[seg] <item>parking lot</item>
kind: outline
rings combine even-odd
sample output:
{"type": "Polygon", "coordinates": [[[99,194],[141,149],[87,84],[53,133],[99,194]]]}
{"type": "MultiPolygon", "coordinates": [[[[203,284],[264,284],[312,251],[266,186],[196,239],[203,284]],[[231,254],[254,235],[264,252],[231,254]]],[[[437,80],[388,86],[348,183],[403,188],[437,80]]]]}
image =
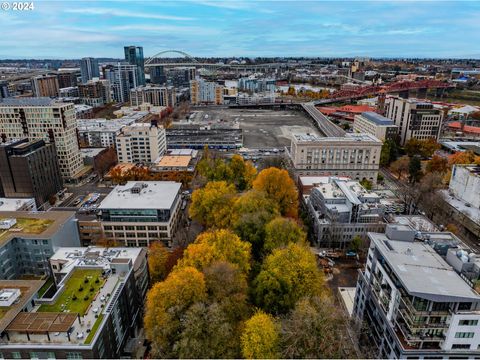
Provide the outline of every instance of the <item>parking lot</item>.
{"type": "Polygon", "coordinates": [[[234,109],[224,108],[214,109],[211,108],[203,110],[194,110],[191,114],[189,120],[182,120],[173,124],[186,125],[193,125],[208,126],[211,128],[237,128],[243,129],[244,147],[248,148],[257,149],[266,148],[264,149],[283,148],[290,145],[291,140],[291,135],[295,133],[309,133],[321,136],[314,126],[312,120],[304,114],[298,111],[290,110],[241,109],[234,109]]]}

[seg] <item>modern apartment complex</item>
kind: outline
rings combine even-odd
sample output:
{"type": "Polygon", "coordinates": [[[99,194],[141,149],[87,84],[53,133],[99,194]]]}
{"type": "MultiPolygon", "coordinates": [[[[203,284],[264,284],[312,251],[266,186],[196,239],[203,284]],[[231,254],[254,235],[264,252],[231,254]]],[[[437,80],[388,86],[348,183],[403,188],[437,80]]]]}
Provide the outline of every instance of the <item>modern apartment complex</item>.
{"type": "Polygon", "coordinates": [[[387,97],[385,102],[386,112],[386,117],[393,120],[398,127],[399,140],[402,146],[409,140],[413,138],[421,140],[432,139],[438,140],[444,115],[442,110],[437,108],[431,103],[414,99],[406,99],[399,97],[387,97]]]}
{"type": "Polygon", "coordinates": [[[59,85],[58,80],[56,75],[42,75],[40,76],[33,77],[31,81],[33,93],[35,97],[59,97],[59,85]]]}
{"type": "Polygon", "coordinates": [[[111,91],[110,82],[107,80],[90,80],[85,83],[79,85],[78,89],[80,100],[83,104],[88,105],[93,107],[97,107],[102,106],[111,102],[111,91]]]}
{"type": "Polygon", "coordinates": [[[337,247],[344,248],[348,247],[348,243],[356,236],[367,239],[367,232],[383,232],[385,225],[384,217],[385,213],[385,206],[382,202],[380,196],[373,192],[368,191],[356,181],[348,180],[344,178],[340,178],[330,177],[328,183],[320,184],[312,188],[307,199],[307,206],[311,217],[313,221],[313,226],[316,242],[319,247],[337,247]]]}
{"type": "Polygon", "coordinates": [[[209,82],[199,78],[190,82],[190,92],[191,102],[193,105],[204,104],[210,104],[219,105],[223,103],[223,86],[219,85],[214,82],[209,82]]]}
{"type": "Polygon", "coordinates": [[[174,107],[176,103],[176,95],[175,88],[170,86],[168,87],[152,86],[141,86],[130,90],[130,100],[131,106],[139,106],[144,103],[148,103],[154,106],[174,107]]]}
{"type": "Polygon", "coordinates": [[[3,187],[3,192],[6,197],[16,198],[34,198],[38,208],[50,199],[50,197],[58,193],[63,187],[56,149],[54,144],[47,144],[42,140],[38,140],[30,142],[26,139],[22,139],[0,144],[0,187],[3,187]]]}
{"type": "Polygon", "coordinates": [[[419,232],[407,225],[391,225],[387,226],[385,234],[369,233],[370,245],[365,268],[359,275],[354,304],[354,316],[367,326],[369,337],[369,344],[379,358],[402,359],[472,359],[480,356],[480,297],[474,284],[479,280],[480,258],[467,250],[453,234],[437,232],[429,233],[419,232]]]}
{"type": "Polygon", "coordinates": [[[76,87],[78,83],[78,71],[76,70],[66,70],[64,71],[60,71],[57,75],[60,90],[61,89],[63,88],[76,87]]]}
{"type": "Polygon", "coordinates": [[[1,211],[0,216],[0,229],[2,233],[0,237],[0,279],[17,279],[23,276],[42,276],[51,274],[48,260],[59,247],[66,246],[81,246],[74,212],[59,211],[39,212],[13,211],[1,211]]]}
{"type": "Polygon", "coordinates": [[[30,285],[20,281],[6,281],[0,282],[5,300],[5,315],[0,321],[0,326],[4,336],[0,343],[0,351],[5,358],[47,359],[64,358],[71,359],[94,358],[119,358],[133,356],[126,349],[127,343],[137,336],[142,321],[143,305],[148,285],[148,273],[145,249],[117,248],[70,248],[59,248],[49,261],[55,280],[56,292],[47,297],[39,292],[44,281],[30,281],[30,285]],[[83,286],[81,291],[77,286],[80,282],[83,286]]]}
{"type": "Polygon", "coordinates": [[[371,134],[348,134],[344,137],[320,137],[309,134],[295,134],[292,139],[290,156],[297,173],[302,176],[309,175],[342,176],[347,176],[355,180],[359,180],[366,179],[376,184],[379,167],[382,142],[371,134]]]}
{"type": "Polygon", "coordinates": [[[354,120],[353,128],[354,132],[359,133],[367,133],[372,135],[382,141],[389,140],[395,140],[398,132],[398,127],[394,124],[393,120],[387,118],[381,115],[374,112],[365,112],[358,115],[355,115],[354,120]]]}
{"type": "Polygon", "coordinates": [[[138,82],[138,85],[145,85],[144,57],[143,52],[143,47],[129,46],[125,46],[124,48],[125,60],[128,64],[136,66],[136,70],[138,82]]]}
{"type": "Polygon", "coordinates": [[[118,102],[129,102],[130,89],[138,87],[140,85],[138,69],[136,65],[132,65],[119,63],[116,65],[105,68],[104,73],[105,79],[107,79],[111,85],[112,89],[113,95],[114,100],[118,102]]]}
{"type": "Polygon", "coordinates": [[[94,58],[90,57],[86,57],[81,59],[80,63],[81,75],[81,80],[84,84],[91,80],[95,78],[99,78],[100,77],[98,60],[94,58]]]}
{"type": "Polygon", "coordinates": [[[57,102],[48,98],[24,98],[18,99],[8,98],[0,102],[0,135],[3,139],[7,140],[27,138],[31,141],[36,140],[43,140],[47,143],[54,143],[56,150],[61,173],[63,178],[67,180],[72,179],[82,170],[83,166],[79,150],[76,131],[75,109],[73,104],[57,102]]]}
{"type": "Polygon", "coordinates": [[[138,163],[152,163],[166,152],[166,138],[165,129],[154,122],[151,123],[136,123],[123,127],[120,134],[116,138],[116,148],[119,162],[138,163]]]}
{"type": "Polygon", "coordinates": [[[181,202],[181,183],[169,181],[153,181],[135,182],[131,181],[124,185],[118,185],[112,191],[100,204],[98,214],[105,237],[116,241],[118,245],[124,245],[130,247],[140,246],[146,247],[153,241],[163,241],[167,246],[171,246],[171,241],[179,221],[181,202]]]}

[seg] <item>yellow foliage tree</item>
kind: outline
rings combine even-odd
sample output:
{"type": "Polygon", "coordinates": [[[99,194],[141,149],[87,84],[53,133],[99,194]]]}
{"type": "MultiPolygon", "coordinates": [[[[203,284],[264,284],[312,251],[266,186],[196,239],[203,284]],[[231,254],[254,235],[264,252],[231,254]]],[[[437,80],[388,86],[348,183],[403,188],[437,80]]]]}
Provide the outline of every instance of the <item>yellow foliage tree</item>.
{"type": "Polygon", "coordinates": [[[231,220],[231,211],[236,199],[236,193],[235,186],[224,181],[217,181],[215,182],[209,182],[204,188],[195,190],[192,195],[192,202],[189,211],[191,217],[208,227],[226,228],[230,226],[231,220]]]}
{"type": "Polygon", "coordinates": [[[269,253],[279,247],[285,246],[291,243],[295,243],[304,242],[306,239],[306,234],[303,230],[294,220],[286,218],[278,217],[268,223],[265,228],[265,235],[264,252],[269,253]]]}
{"type": "Polygon", "coordinates": [[[181,326],[181,318],[187,309],[196,302],[205,300],[207,296],[204,275],[199,271],[192,267],[184,267],[173,271],[164,282],[159,282],[152,287],[148,293],[147,297],[144,323],[146,335],[152,344],[152,354],[156,357],[177,357],[172,353],[173,345],[178,339],[181,326]]]}
{"type": "Polygon", "coordinates": [[[253,282],[254,290],[254,297],[257,304],[265,310],[274,313],[286,313],[294,307],[296,302],[301,298],[307,296],[320,296],[325,294],[325,281],[323,273],[318,269],[315,257],[307,246],[293,243],[284,248],[275,249],[264,261],[260,272],[253,282]]]}
{"type": "Polygon", "coordinates": [[[242,354],[247,359],[271,359],[280,357],[278,350],[279,342],[279,326],[271,316],[261,311],[259,311],[245,322],[245,327],[241,337],[242,354]]]}
{"type": "Polygon", "coordinates": [[[148,251],[148,264],[151,283],[156,283],[156,282],[164,280],[167,274],[167,268],[166,266],[169,255],[169,253],[165,246],[159,241],[155,241],[150,244],[148,251]]]}
{"type": "Polygon", "coordinates": [[[268,197],[276,202],[282,215],[292,217],[297,217],[298,213],[298,195],[296,187],[293,181],[286,170],[273,167],[270,167],[260,172],[257,177],[253,182],[253,189],[260,191],[264,191],[268,197]]]}
{"type": "Polygon", "coordinates": [[[226,261],[237,266],[243,273],[247,273],[250,269],[251,244],[240,240],[238,236],[229,230],[223,229],[201,233],[196,239],[194,243],[189,245],[185,251],[183,257],[176,266],[179,267],[191,266],[201,270],[215,262],[220,261],[226,261]]]}

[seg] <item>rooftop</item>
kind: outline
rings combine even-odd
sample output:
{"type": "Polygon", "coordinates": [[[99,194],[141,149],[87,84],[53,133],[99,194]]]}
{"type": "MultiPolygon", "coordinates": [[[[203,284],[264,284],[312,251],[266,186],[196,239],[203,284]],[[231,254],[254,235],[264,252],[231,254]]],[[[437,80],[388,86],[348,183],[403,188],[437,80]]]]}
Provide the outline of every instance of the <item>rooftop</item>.
{"type": "Polygon", "coordinates": [[[8,230],[0,230],[0,245],[11,239],[16,237],[42,239],[40,238],[49,238],[55,234],[63,224],[76,214],[68,211],[42,212],[13,211],[0,211],[0,220],[12,219],[16,219],[16,224],[8,230]]]}
{"type": "Polygon", "coordinates": [[[106,209],[170,209],[174,203],[177,196],[180,191],[181,183],[170,181],[144,181],[142,182],[130,181],[123,185],[118,185],[107,195],[98,208],[99,210],[106,209]]]}
{"type": "Polygon", "coordinates": [[[26,97],[22,98],[5,98],[0,101],[0,106],[47,106],[64,105],[64,103],[59,102],[53,99],[46,97],[26,97]]]}
{"type": "Polygon", "coordinates": [[[377,125],[387,126],[391,126],[394,125],[394,121],[379,114],[374,112],[362,112],[361,116],[374,123],[377,125]]]}
{"type": "Polygon", "coordinates": [[[44,280],[0,280],[0,289],[20,289],[20,296],[11,306],[5,307],[0,307],[0,332],[4,332],[3,331],[24,307],[30,302],[32,298],[41,288],[45,282],[44,280]]]}
{"type": "Polygon", "coordinates": [[[300,143],[319,142],[317,143],[332,142],[355,142],[355,141],[359,142],[382,143],[379,139],[372,135],[367,133],[348,133],[343,137],[320,137],[316,135],[310,134],[294,134],[293,136],[296,141],[300,143]]]}
{"type": "Polygon", "coordinates": [[[35,200],[32,198],[0,198],[0,212],[5,211],[16,211],[20,209],[26,205],[29,206],[35,200]]]}
{"type": "Polygon", "coordinates": [[[382,255],[388,264],[405,288],[411,295],[438,302],[457,302],[480,301],[480,297],[436,251],[428,244],[424,242],[417,242],[401,241],[390,239],[384,234],[376,233],[369,233],[369,237],[375,244],[376,248],[382,255]]]}
{"type": "Polygon", "coordinates": [[[161,157],[161,158],[156,165],[158,167],[187,167],[189,164],[191,160],[191,156],[187,156],[183,155],[179,156],[169,155],[168,155],[161,157]]]}

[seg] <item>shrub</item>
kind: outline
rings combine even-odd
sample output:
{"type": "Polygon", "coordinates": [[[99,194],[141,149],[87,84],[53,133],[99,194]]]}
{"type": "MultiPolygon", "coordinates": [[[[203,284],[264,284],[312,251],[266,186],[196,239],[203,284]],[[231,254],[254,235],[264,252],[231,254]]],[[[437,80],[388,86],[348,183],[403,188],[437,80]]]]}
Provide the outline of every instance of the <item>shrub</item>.
{"type": "Polygon", "coordinates": [[[77,296],[75,295],[73,295],[72,300],[73,301],[77,300],[77,296]]]}
{"type": "Polygon", "coordinates": [[[90,292],[93,292],[94,290],[93,286],[91,287],[90,288],[90,292]]]}
{"type": "Polygon", "coordinates": [[[95,281],[95,282],[97,285],[100,281],[98,277],[97,277],[95,281]]]}
{"type": "Polygon", "coordinates": [[[84,288],[82,287],[84,286],[80,286],[79,288],[79,292],[82,292],[84,288]]]}
{"type": "Polygon", "coordinates": [[[86,276],[84,279],[84,283],[86,284],[90,281],[89,280],[86,276]]]}
{"type": "Polygon", "coordinates": [[[89,298],[87,294],[84,298],[84,301],[87,301],[89,298]]]}

